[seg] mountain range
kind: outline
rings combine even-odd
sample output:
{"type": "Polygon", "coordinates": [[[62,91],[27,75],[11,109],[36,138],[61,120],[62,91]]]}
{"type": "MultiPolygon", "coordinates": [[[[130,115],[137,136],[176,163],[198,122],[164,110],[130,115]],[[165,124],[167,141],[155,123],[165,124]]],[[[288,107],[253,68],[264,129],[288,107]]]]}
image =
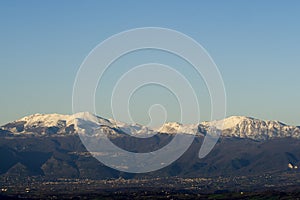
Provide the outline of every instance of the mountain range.
{"type": "Polygon", "coordinates": [[[104,129],[104,128],[109,130],[106,130],[113,134],[124,132],[134,135],[138,135],[159,133],[174,134],[179,133],[201,135],[205,135],[212,126],[221,131],[221,137],[226,137],[247,138],[257,140],[264,140],[268,139],[289,137],[294,138],[300,138],[300,128],[297,126],[290,126],[278,121],[266,121],[244,116],[232,116],[222,120],[205,122],[197,124],[183,124],[176,122],[170,122],[163,124],[160,128],[152,130],[149,128],[139,124],[128,124],[111,119],[105,119],[87,112],[82,112],[71,115],[49,114],[36,114],[25,117],[2,126],[0,128],[1,133],[7,135],[21,136],[30,135],[40,136],[59,135],[72,135],[80,133],[84,133],[84,129],[77,124],[83,120],[89,123],[96,123],[104,129]]]}
{"type": "Polygon", "coordinates": [[[124,177],[128,178],[150,176],[169,176],[198,177],[226,175],[249,175],[273,172],[283,172],[289,170],[299,170],[290,166],[299,166],[300,156],[300,128],[296,126],[290,126],[278,121],[267,121],[241,116],[234,116],[218,121],[203,122],[198,124],[182,124],[175,122],[166,123],[157,129],[153,130],[138,124],[128,124],[110,119],[103,118],[84,112],[71,115],[49,114],[34,114],[9,123],[0,127],[0,170],[1,178],[10,177],[18,177],[39,176],[47,179],[70,178],[83,178],[100,179],[124,177]],[[133,174],[121,172],[107,167],[98,161],[88,152],[77,135],[88,133],[87,127],[97,127],[109,135],[112,142],[124,149],[134,152],[148,152],[162,147],[170,142],[175,134],[195,134],[194,141],[188,150],[174,163],[160,170],[145,174],[133,174]],[[212,126],[221,131],[221,136],[215,147],[205,158],[199,159],[198,154],[205,135],[212,126]],[[79,124],[83,120],[91,126],[84,127],[79,124]],[[153,134],[153,137],[143,138],[143,135],[153,134]],[[130,134],[134,135],[139,137],[131,137],[130,134]]]}

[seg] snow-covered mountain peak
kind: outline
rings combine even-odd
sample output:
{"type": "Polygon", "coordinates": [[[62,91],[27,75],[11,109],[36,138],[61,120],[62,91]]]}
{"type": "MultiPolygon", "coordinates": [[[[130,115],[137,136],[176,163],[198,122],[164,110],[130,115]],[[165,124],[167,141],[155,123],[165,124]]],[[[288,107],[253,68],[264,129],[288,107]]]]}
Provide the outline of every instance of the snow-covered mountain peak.
{"type": "Polygon", "coordinates": [[[71,115],[53,114],[35,114],[24,117],[20,119],[7,124],[2,127],[3,130],[6,130],[16,134],[33,134],[31,133],[38,134],[56,134],[75,133],[79,132],[80,127],[79,129],[78,125],[80,121],[80,123],[87,122],[92,122],[99,125],[104,124],[109,125],[113,124],[109,120],[99,117],[91,113],[87,112],[82,112],[71,115]]]}
{"type": "Polygon", "coordinates": [[[164,124],[163,125],[163,126],[158,129],[157,128],[157,132],[164,133],[169,133],[173,134],[178,133],[195,134],[198,132],[198,124],[183,124],[176,122],[169,122],[164,124]]]}
{"type": "Polygon", "coordinates": [[[29,126],[33,127],[40,126],[47,127],[51,127],[59,125],[60,123],[64,123],[66,126],[73,125],[71,124],[77,125],[77,120],[80,119],[88,121],[94,121],[101,122],[99,123],[106,121],[107,123],[107,120],[99,117],[95,115],[88,112],[82,112],[71,115],[53,114],[35,114],[27,116],[15,121],[16,122],[25,122],[24,126],[29,126]]]}
{"type": "Polygon", "coordinates": [[[211,126],[215,127],[220,130],[230,129],[233,128],[239,124],[245,122],[249,121],[254,120],[253,118],[242,116],[233,116],[220,120],[208,121],[200,123],[205,126],[211,126]]]}
{"type": "Polygon", "coordinates": [[[58,121],[63,120],[69,123],[66,124],[72,123],[73,120],[74,122],[74,117],[73,119],[72,115],[51,114],[41,114],[37,113],[39,114],[35,114],[27,116],[15,121],[16,122],[25,122],[24,126],[45,126],[47,127],[56,126],[58,121]]]}
{"type": "Polygon", "coordinates": [[[180,128],[183,125],[177,122],[169,122],[164,124],[163,123],[162,127],[161,127],[156,131],[163,133],[177,133],[180,128]]]}
{"type": "Polygon", "coordinates": [[[252,138],[250,139],[264,140],[269,138],[288,137],[300,138],[300,131],[299,127],[293,126],[289,126],[281,122],[277,121],[265,120],[261,120],[249,117],[237,116],[233,116],[227,118],[223,120],[206,122],[199,124],[207,128],[212,126],[222,131],[222,136],[225,137],[252,138]]]}

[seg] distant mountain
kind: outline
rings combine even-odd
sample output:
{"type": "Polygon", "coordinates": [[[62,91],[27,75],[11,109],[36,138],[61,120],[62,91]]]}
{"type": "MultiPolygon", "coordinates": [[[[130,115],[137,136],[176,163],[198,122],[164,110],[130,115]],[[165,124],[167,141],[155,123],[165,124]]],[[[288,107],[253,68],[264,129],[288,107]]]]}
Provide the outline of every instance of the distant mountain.
{"type": "Polygon", "coordinates": [[[222,175],[243,175],[243,176],[273,172],[284,172],[290,170],[298,171],[298,167],[292,170],[290,166],[300,166],[300,152],[299,127],[286,125],[276,121],[266,121],[245,117],[232,116],[221,121],[204,122],[197,124],[186,125],[174,122],[167,123],[157,130],[150,130],[144,126],[136,124],[127,124],[110,119],[106,119],[87,113],[78,113],[73,115],[45,114],[37,114],[25,117],[0,127],[0,181],[12,180],[30,176],[38,176],[43,177],[47,180],[62,178],[99,179],[126,177],[124,178],[164,176],[200,177],[207,176],[211,177],[222,175]],[[124,149],[134,152],[149,152],[160,148],[169,143],[176,133],[187,134],[196,134],[194,142],[181,158],[169,166],[157,171],[146,174],[131,174],[117,171],[105,166],[94,158],[86,149],[77,134],[88,134],[91,129],[100,129],[111,136],[112,142],[124,149]],[[222,136],[211,152],[203,160],[197,157],[204,137],[212,126],[222,131],[222,136]],[[157,133],[149,138],[141,138],[131,137],[127,134],[140,135],[157,133]],[[80,123],[85,120],[84,126],[80,123]]]}
{"type": "Polygon", "coordinates": [[[300,138],[300,128],[296,126],[290,126],[278,121],[267,121],[241,116],[233,116],[222,120],[216,121],[204,122],[197,124],[182,124],[175,122],[170,122],[166,123],[161,127],[156,130],[152,130],[144,126],[137,124],[128,124],[110,119],[105,119],[86,112],[71,115],[49,114],[34,114],[12,122],[0,127],[0,135],[20,135],[18,136],[30,135],[44,136],[51,135],[62,135],[83,134],[88,131],[89,128],[93,127],[102,129],[104,131],[114,135],[125,133],[132,135],[138,135],[153,134],[157,132],[161,133],[170,134],[182,133],[187,134],[205,135],[212,126],[221,131],[221,137],[227,137],[246,138],[258,140],[264,140],[274,138],[283,138],[285,137],[300,138]],[[78,125],[83,119],[88,126],[83,127],[78,125]]]}
{"type": "Polygon", "coordinates": [[[83,119],[97,119],[98,122],[102,124],[110,124],[110,121],[93,115],[89,113],[79,113],[72,115],[50,114],[36,114],[28,116],[12,122],[0,127],[2,130],[9,131],[15,135],[40,135],[38,136],[47,135],[51,135],[55,134],[60,135],[68,135],[78,133],[80,130],[78,126],[78,120],[83,119]]]}
{"type": "Polygon", "coordinates": [[[290,126],[278,121],[271,121],[267,120],[267,121],[256,119],[248,117],[238,116],[233,116],[219,121],[204,122],[200,125],[204,127],[204,129],[210,126],[214,126],[221,130],[223,137],[228,137],[247,138],[259,140],[264,140],[274,138],[283,138],[285,137],[300,138],[300,131],[299,127],[295,126],[290,126]]]}

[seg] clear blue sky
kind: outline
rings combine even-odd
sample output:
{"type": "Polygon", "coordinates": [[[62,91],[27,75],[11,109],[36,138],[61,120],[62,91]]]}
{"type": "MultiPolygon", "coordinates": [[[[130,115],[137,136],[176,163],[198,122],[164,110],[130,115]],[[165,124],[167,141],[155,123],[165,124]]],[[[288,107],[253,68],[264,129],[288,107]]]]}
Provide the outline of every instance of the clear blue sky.
{"type": "MultiPolygon", "coordinates": [[[[295,0],[279,1],[268,0],[204,1],[163,1],[159,0],[147,1],[23,1],[7,0],[0,2],[0,72],[1,76],[0,83],[1,98],[0,103],[0,125],[32,113],[64,113],[68,114],[72,112],[72,88],[76,73],[85,56],[99,43],[108,37],[119,32],[138,27],[153,26],[175,29],[188,35],[203,45],[210,54],[218,66],[223,77],[226,89],[228,102],[227,115],[245,115],[265,119],[276,119],[289,124],[300,125],[300,86],[299,82],[300,64],[300,1],[295,0]]],[[[110,117],[104,102],[98,97],[99,114],[105,117],[110,117]]],[[[204,108],[204,120],[209,117],[204,108]]],[[[202,107],[207,107],[204,99],[202,107]]],[[[135,116],[143,118],[142,113],[135,116]]]]}

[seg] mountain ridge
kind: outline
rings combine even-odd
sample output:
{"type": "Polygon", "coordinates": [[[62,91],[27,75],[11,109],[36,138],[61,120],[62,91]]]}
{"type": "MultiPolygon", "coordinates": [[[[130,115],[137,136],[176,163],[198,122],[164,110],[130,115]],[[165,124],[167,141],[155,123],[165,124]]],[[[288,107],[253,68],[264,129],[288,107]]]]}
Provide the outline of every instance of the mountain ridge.
{"type": "Polygon", "coordinates": [[[132,135],[144,135],[157,133],[174,134],[180,133],[202,135],[209,133],[209,129],[213,127],[221,131],[221,136],[226,137],[248,138],[258,140],[264,140],[272,138],[285,137],[300,138],[300,130],[299,126],[295,126],[287,125],[279,121],[266,120],[262,120],[251,117],[241,116],[231,116],[222,120],[206,121],[195,124],[183,124],[176,122],[168,122],[162,125],[160,128],[153,130],[145,126],[138,124],[129,124],[110,119],[106,119],[87,112],[82,112],[71,115],[53,114],[36,114],[30,115],[6,124],[0,127],[0,133],[7,135],[54,135],[52,134],[64,135],[81,133],[85,132],[84,128],[78,126],[79,121],[83,121],[86,123],[94,123],[94,126],[104,127],[105,124],[106,131],[110,132],[114,134],[122,132],[132,135]]]}
{"type": "MultiPolygon", "coordinates": [[[[12,184],[20,180],[25,180],[29,177],[38,177],[46,181],[58,180],[68,178],[84,180],[89,179],[105,179],[122,177],[128,179],[146,177],[207,177],[230,176],[249,176],[275,172],[282,173],[288,172],[299,173],[300,159],[300,137],[289,137],[300,127],[291,127],[275,121],[266,121],[245,117],[235,117],[227,119],[220,138],[210,153],[205,158],[199,158],[199,150],[202,146],[206,134],[211,124],[216,126],[221,122],[216,121],[197,124],[188,126],[180,123],[167,123],[160,128],[162,132],[146,139],[128,136],[126,127],[139,135],[145,127],[135,124],[131,127],[124,123],[118,124],[111,124],[113,120],[109,120],[91,115],[87,113],[82,113],[75,116],[43,115],[37,115],[20,119],[0,128],[0,155],[0,163],[2,163],[0,167],[1,181],[6,184],[6,180],[12,180],[12,184]],[[78,122],[83,121],[87,128],[101,128],[105,133],[115,136],[109,138],[114,144],[124,150],[136,153],[152,152],[162,148],[174,139],[173,135],[180,131],[196,130],[198,134],[189,148],[180,158],[170,165],[157,171],[145,174],[136,174],[121,172],[106,166],[97,160],[90,151],[86,149],[76,129],[77,118],[79,127],[85,127],[78,122]],[[16,131],[20,131],[14,134],[8,130],[16,131]],[[263,134],[256,133],[261,130],[263,134]],[[26,133],[27,130],[34,133],[26,133]],[[289,166],[298,166],[292,168],[289,166]],[[43,127],[45,125],[50,127],[43,127]]],[[[98,155],[106,156],[108,152],[104,151],[97,151],[98,155]]],[[[155,160],[157,155],[153,154],[155,160]]]]}

